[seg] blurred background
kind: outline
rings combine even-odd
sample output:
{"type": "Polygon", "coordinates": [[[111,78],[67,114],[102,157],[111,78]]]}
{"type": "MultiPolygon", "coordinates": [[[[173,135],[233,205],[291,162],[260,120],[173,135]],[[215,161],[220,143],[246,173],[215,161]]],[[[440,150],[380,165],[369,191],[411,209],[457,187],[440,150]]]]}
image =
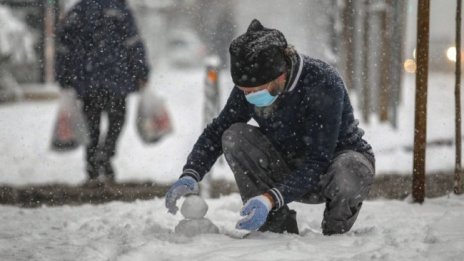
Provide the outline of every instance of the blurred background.
{"type": "MultiPolygon", "coordinates": [[[[145,44],[152,69],[149,86],[164,96],[172,114],[175,133],[152,148],[137,141],[132,127],[125,128],[120,147],[124,153],[117,156],[116,166],[120,173],[117,180],[148,179],[168,183],[176,179],[194,142],[204,126],[205,117],[204,109],[208,101],[204,91],[212,86],[205,81],[207,68],[214,60],[220,76],[217,87],[223,104],[233,86],[228,71],[228,47],[232,39],[244,32],[253,18],[259,19],[264,26],[281,30],[289,42],[301,53],[329,62],[339,70],[345,82],[362,127],[366,130],[366,139],[373,145],[377,160],[378,174],[411,174],[414,118],[415,60],[417,13],[417,1],[383,0],[326,0],[322,1],[292,0],[127,0],[133,12],[145,44]]],[[[59,89],[54,78],[55,28],[60,18],[78,1],[74,0],[0,0],[0,151],[11,151],[0,157],[0,183],[21,184],[54,182],[79,183],[84,179],[82,151],[59,155],[49,151],[49,143],[59,89]]],[[[427,169],[429,173],[451,173],[454,168],[454,109],[455,27],[456,0],[431,0],[430,14],[429,101],[428,142],[431,146],[427,151],[427,169]]],[[[234,180],[227,167],[216,166],[215,177],[234,180]]],[[[133,121],[132,111],[134,107],[129,105],[129,121],[133,121]]],[[[131,98],[129,103],[134,104],[136,98],[131,98]]]]}
{"type": "MultiPolygon", "coordinates": [[[[340,0],[321,1],[241,0],[233,1],[207,0],[129,0],[148,50],[149,60],[155,70],[170,67],[178,69],[191,69],[205,66],[205,57],[213,55],[219,57],[223,70],[228,68],[228,45],[233,38],[245,31],[250,21],[255,17],[261,20],[266,26],[280,29],[291,43],[301,52],[330,62],[341,71],[348,87],[359,93],[359,105],[362,109],[364,119],[368,121],[368,113],[378,113],[382,121],[397,122],[395,110],[400,98],[401,79],[403,73],[415,73],[416,20],[417,1],[363,0],[344,1],[340,0]]],[[[78,0],[0,0],[0,92],[0,101],[17,99],[26,88],[32,85],[37,88],[41,83],[53,84],[54,35],[55,25],[63,15],[78,0]]],[[[455,1],[431,0],[430,71],[454,73],[455,1]]]]}

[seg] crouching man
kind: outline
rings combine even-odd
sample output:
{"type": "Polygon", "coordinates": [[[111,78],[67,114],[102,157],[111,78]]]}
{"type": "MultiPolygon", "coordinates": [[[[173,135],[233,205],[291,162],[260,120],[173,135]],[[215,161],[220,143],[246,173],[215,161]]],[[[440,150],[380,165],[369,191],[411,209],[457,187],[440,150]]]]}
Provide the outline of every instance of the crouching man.
{"type": "Polygon", "coordinates": [[[358,121],[354,118],[352,106],[343,82],[336,70],[323,61],[304,56],[289,45],[280,31],[263,27],[257,19],[251,22],[246,32],[232,41],[229,50],[231,58],[231,75],[235,85],[225,106],[219,115],[206,127],[194,146],[183,169],[183,173],[166,194],[166,206],[171,213],[175,214],[177,210],[176,202],[180,197],[200,191],[198,184],[223,152],[234,174],[244,205],[240,214],[244,217],[236,223],[238,229],[294,233],[298,233],[295,211],[288,208],[287,204],[294,201],[311,204],[326,203],[322,224],[323,234],[328,235],[345,233],[351,229],[359,213],[363,201],[367,196],[374,179],[375,160],[371,146],[362,138],[363,132],[358,126],[358,121]],[[259,127],[247,124],[253,118],[259,127]]]}

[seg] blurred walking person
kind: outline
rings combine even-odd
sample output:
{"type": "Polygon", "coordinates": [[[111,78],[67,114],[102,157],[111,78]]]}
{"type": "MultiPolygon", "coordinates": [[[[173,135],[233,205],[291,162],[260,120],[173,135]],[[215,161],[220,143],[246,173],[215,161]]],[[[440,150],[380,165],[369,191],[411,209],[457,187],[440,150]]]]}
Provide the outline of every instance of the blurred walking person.
{"type": "Polygon", "coordinates": [[[89,183],[96,184],[102,184],[102,182],[114,182],[115,173],[111,160],[116,153],[117,142],[125,122],[126,106],[126,98],[128,94],[142,88],[146,85],[149,73],[149,66],[146,59],[145,48],[140,36],[132,13],[125,0],[82,0],[75,4],[60,22],[57,32],[56,78],[62,88],[74,88],[83,105],[83,113],[87,123],[90,140],[85,150],[86,168],[89,183]],[[100,125],[102,116],[105,112],[108,117],[108,127],[106,133],[101,133],[100,125]]]}

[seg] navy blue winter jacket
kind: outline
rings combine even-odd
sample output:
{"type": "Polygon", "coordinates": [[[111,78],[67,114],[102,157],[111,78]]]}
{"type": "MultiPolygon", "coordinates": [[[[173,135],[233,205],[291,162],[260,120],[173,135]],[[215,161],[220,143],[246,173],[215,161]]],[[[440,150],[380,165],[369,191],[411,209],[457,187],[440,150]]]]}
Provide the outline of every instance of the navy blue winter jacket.
{"type": "Polygon", "coordinates": [[[184,167],[184,175],[190,175],[200,181],[222,152],[221,139],[222,134],[233,124],[239,122],[248,122],[252,117],[259,125],[260,130],[268,138],[294,171],[272,190],[277,190],[283,198],[279,205],[297,200],[307,193],[316,193],[320,191],[319,185],[320,175],[325,173],[333,158],[340,152],[346,150],[353,150],[364,154],[373,162],[374,158],[371,146],[362,138],[364,133],[358,126],[358,121],[354,118],[352,106],[342,80],[334,68],[319,60],[301,56],[297,54],[293,59],[291,72],[284,91],[276,101],[270,117],[266,117],[263,113],[258,113],[258,109],[246,101],[244,93],[237,88],[233,89],[225,106],[217,118],[206,127],[194,146],[184,167]],[[295,160],[299,160],[301,164],[295,164],[295,160]]]}
{"type": "Polygon", "coordinates": [[[75,88],[80,97],[91,95],[101,88],[107,88],[112,94],[124,96],[137,89],[138,81],[148,79],[149,68],[145,56],[145,49],[140,37],[132,14],[124,0],[82,0],[75,5],[66,15],[58,27],[57,34],[56,77],[61,86],[66,87],[70,86],[75,88]]]}

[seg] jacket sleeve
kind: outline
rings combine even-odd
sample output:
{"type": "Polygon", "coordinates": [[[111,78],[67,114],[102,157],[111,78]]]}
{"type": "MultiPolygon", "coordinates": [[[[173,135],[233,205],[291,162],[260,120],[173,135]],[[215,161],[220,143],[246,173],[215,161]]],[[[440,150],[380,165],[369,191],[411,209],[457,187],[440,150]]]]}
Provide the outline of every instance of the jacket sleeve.
{"type": "Polygon", "coordinates": [[[319,188],[320,175],[326,172],[335,151],[341,124],[341,119],[343,110],[344,86],[343,82],[336,72],[332,68],[327,71],[321,71],[320,74],[325,75],[317,79],[306,78],[305,83],[313,83],[307,90],[304,104],[306,117],[304,126],[305,130],[305,135],[302,139],[305,145],[304,164],[269,191],[275,200],[277,209],[278,208],[299,198],[309,192],[318,192],[319,188]]]}
{"type": "Polygon", "coordinates": [[[59,24],[56,33],[56,44],[55,67],[55,77],[60,86],[64,88],[72,86],[72,81],[75,76],[73,61],[74,62],[73,53],[78,52],[79,33],[82,27],[81,18],[80,20],[81,5],[77,4],[72,10],[70,10],[59,24]]]}
{"type": "Polygon", "coordinates": [[[222,153],[222,135],[232,124],[240,122],[248,122],[251,118],[251,109],[242,92],[238,88],[234,88],[225,106],[217,117],[205,128],[193,147],[191,152],[188,157],[187,162],[184,166],[182,176],[188,175],[200,181],[211,168],[217,159],[222,153]]]}
{"type": "Polygon", "coordinates": [[[125,13],[124,17],[125,21],[122,29],[126,31],[122,34],[125,38],[123,43],[129,54],[129,65],[131,69],[133,77],[137,80],[147,80],[149,73],[150,69],[146,57],[146,52],[144,44],[141,37],[140,37],[135,19],[130,9],[127,6],[124,11],[125,13]]]}

